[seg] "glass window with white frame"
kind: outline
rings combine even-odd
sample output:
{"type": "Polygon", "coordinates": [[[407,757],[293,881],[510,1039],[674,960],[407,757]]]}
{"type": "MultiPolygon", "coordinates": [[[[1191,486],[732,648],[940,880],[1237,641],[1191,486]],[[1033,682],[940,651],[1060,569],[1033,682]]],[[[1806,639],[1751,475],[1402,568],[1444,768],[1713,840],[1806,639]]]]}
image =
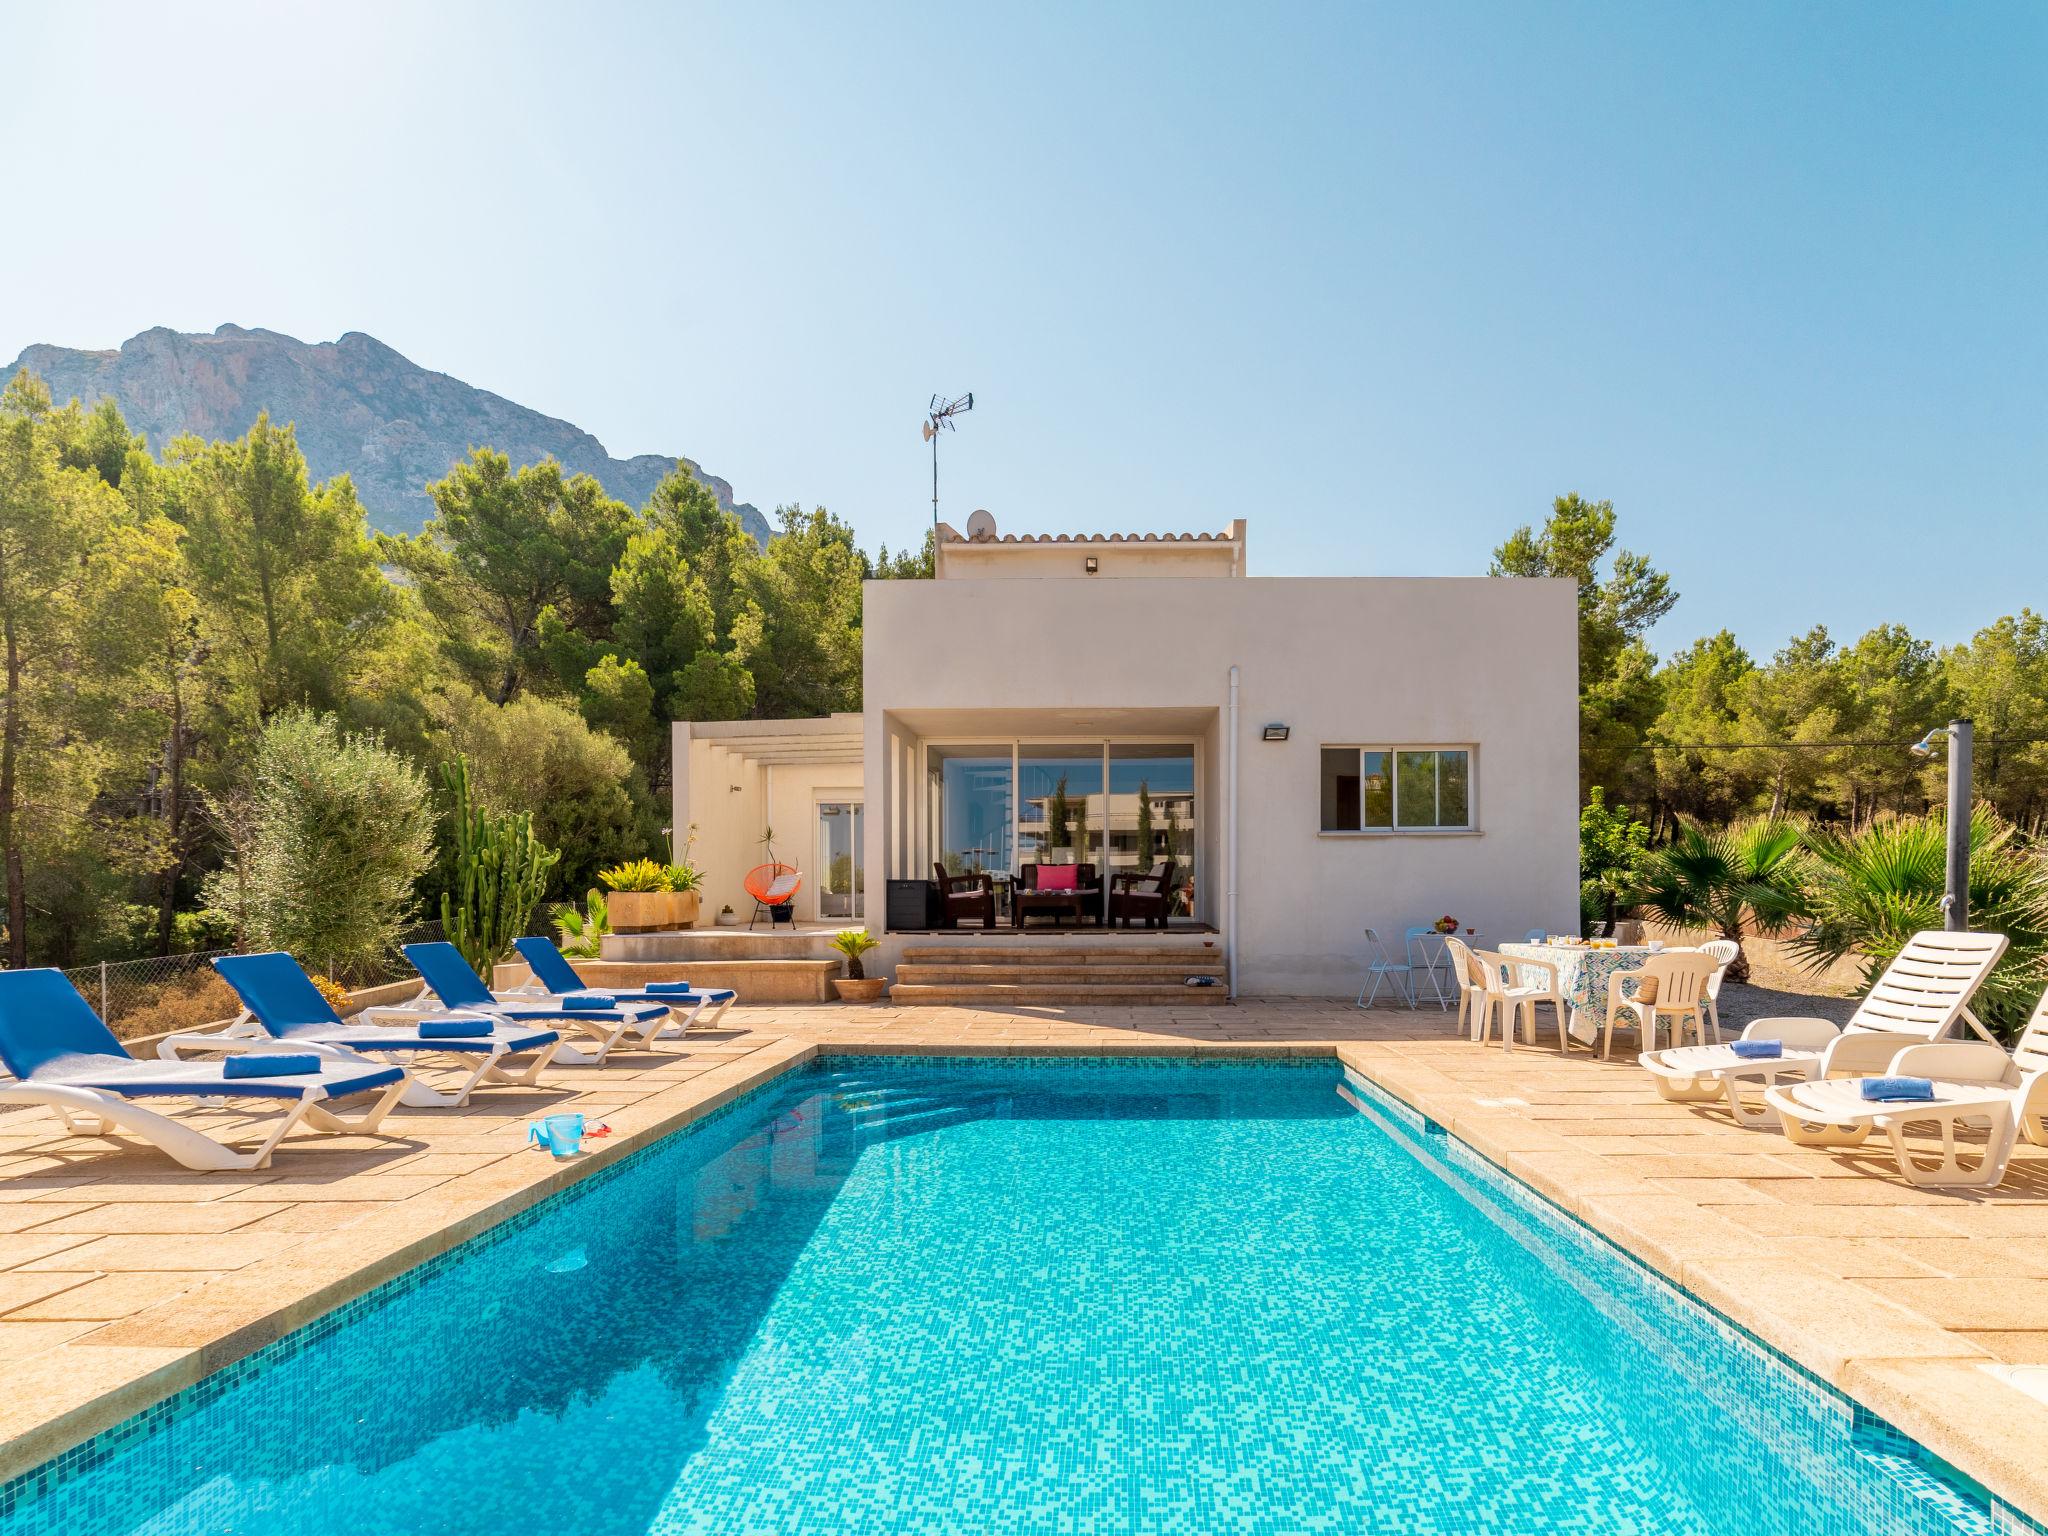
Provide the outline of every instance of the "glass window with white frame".
{"type": "Polygon", "coordinates": [[[1321,749],[1320,828],[1325,833],[1466,830],[1471,829],[1471,748],[1368,746],[1326,746],[1321,749]]]}

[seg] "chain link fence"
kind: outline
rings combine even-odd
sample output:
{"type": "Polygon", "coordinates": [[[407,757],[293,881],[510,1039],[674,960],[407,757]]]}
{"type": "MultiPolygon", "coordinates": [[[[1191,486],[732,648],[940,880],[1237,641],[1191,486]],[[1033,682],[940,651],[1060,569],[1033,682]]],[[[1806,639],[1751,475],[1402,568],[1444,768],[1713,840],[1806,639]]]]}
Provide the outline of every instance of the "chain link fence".
{"type": "MultiPolygon", "coordinates": [[[[63,971],[119,1038],[127,1039],[169,1031],[197,1028],[237,1016],[239,1001],[210,964],[216,957],[242,952],[233,948],[98,963],[68,968],[63,971]]],[[[367,966],[337,968],[335,962],[302,955],[301,962],[352,989],[379,985],[411,978],[415,972],[396,947],[367,966]]],[[[406,932],[399,943],[431,942],[443,938],[443,926],[436,921],[406,932]]]]}

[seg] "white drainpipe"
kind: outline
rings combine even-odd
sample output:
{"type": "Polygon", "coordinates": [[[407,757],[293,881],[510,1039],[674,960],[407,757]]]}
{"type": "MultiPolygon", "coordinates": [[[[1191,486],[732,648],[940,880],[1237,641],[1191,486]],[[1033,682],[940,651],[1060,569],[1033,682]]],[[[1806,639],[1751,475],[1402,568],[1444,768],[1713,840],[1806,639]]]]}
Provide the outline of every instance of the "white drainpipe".
{"type": "Polygon", "coordinates": [[[1229,670],[1228,737],[1228,784],[1225,919],[1226,962],[1230,997],[1234,1000],[1238,994],[1238,942],[1237,933],[1239,757],[1239,667],[1233,663],[1229,670]]]}

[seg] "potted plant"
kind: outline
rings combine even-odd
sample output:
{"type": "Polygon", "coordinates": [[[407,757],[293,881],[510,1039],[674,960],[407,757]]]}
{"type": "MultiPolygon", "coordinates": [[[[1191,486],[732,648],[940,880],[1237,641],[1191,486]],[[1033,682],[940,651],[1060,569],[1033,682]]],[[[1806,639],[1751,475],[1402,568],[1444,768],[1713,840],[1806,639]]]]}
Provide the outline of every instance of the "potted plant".
{"type": "Polygon", "coordinates": [[[700,914],[701,906],[702,873],[693,863],[690,855],[698,834],[695,822],[688,826],[680,858],[676,858],[671,844],[671,862],[666,866],[667,888],[672,897],[669,907],[669,926],[676,928],[694,927],[700,914]]]}
{"type": "Polygon", "coordinates": [[[726,904],[720,909],[715,919],[716,925],[722,927],[736,927],[739,922],[739,915],[730,904],[726,904]]]}
{"type": "Polygon", "coordinates": [[[670,925],[679,928],[693,927],[700,916],[702,873],[688,862],[668,865],[666,876],[672,899],[669,915],[670,925]]]}
{"type": "Polygon", "coordinates": [[[848,929],[835,933],[829,943],[847,957],[847,976],[833,979],[833,986],[840,1000],[846,1002],[873,1003],[879,999],[885,984],[885,978],[865,976],[860,957],[877,947],[878,943],[865,929],[855,930],[848,929]]]}
{"type": "Polygon", "coordinates": [[[668,874],[664,866],[643,858],[600,871],[599,878],[612,893],[608,901],[610,919],[613,930],[620,933],[655,931],[663,926],[667,917],[668,874]]]}

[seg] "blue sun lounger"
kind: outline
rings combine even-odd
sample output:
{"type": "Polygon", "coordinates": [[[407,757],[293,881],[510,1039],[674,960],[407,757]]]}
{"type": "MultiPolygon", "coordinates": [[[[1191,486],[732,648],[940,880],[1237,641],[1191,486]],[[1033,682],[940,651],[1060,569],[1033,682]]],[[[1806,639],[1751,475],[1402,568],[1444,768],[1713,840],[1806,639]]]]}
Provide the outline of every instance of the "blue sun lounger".
{"type": "Polygon", "coordinates": [[[468,1072],[453,1092],[440,1092],[416,1081],[409,1084],[402,1102],[415,1107],[459,1107],[483,1084],[532,1088],[561,1045],[557,1032],[458,1012],[416,1017],[404,1028],[341,1020],[295,959],[282,952],[216,957],[214,967],[234,990],[246,1011],[224,1030],[173,1034],[159,1043],[159,1056],[176,1061],[186,1050],[306,1051],[353,1060],[366,1056],[450,1057],[468,1072]],[[532,1058],[523,1071],[514,1071],[506,1064],[519,1056],[532,1058]]]}
{"type": "Polygon", "coordinates": [[[567,1064],[600,1064],[619,1041],[634,1036],[643,1047],[653,1041],[670,1014],[666,1002],[618,1003],[598,994],[579,995],[574,999],[551,996],[497,996],[485,985],[456,947],[444,941],[402,946],[402,951],[442,1007],[486,1014],[500,1019],[573,1025],[596,1044],[594,1055],[580,1044],[564,1046],[557,1060],[567,1064]]]}
{"type": "Polygon", "coordinates": [[[657,983],[639,988],[612,988],[586,985],[566,956],[548,939],[530,936],[515,941],[515,948],[531,969],[537,985],[548,995],[558,996],[590,992],[621,1002],[660,1002],[678,1010],[689,1010],[669,1032],[679,1033],[693,1023],[715,1024],[737,999],[737,993],[729,989],[698,988],[681,982],[657,983]]]}
{"type": "Polygon", "coordinates": [[[53,1108],[71,1135],[110,1136],[118,1128],[152,1144],[185,1167],[201,1171],[264,1169],[286,1134],[303,1122],[320,1131],[371,1135],[407,1087],[408,1074],[400,1068],[353,1057],[322,1059],[298,1052],[289,1063],[280,1056],[273,1072],[224,1062],[146,1061],[133,1059],[61,971],[40,968],[0,972],[0,1060],[17,1081],[0,1081],[0,1103],[40,1103],[53,1108]],[[154,1098],[203,1100],[254,1099],[273,1102],[287,1110],[254,1152],[242,1152],[135,1101],[154,1098]],[[346,1119],[326,1107],[332,1102],[376,1093],[375,1102],[355,1119],[346,1119]]]}

